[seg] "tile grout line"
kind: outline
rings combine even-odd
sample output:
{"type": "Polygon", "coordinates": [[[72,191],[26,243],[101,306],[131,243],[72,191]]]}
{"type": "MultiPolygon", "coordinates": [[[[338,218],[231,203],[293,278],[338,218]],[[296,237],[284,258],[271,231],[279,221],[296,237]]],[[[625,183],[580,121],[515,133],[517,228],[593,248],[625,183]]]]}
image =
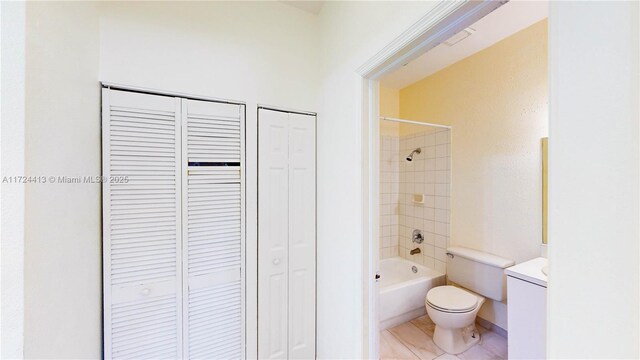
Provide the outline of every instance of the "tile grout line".
{"type": "MultiPolygon", "coordinates": [[[[428,359],[422,359],[420,355],[416,353],[409,347],[405,343],[402,338],[401,338],[392,332],[387,329],[390,335],[398,341],[399,341],[402,346],[413,354],[419,359],[424,360],[428,359]]],[[[496,353],[492,350],[484,346],[484,342],[482,338],[484,334],[480,334],[481,336],[481,341],[475,345],[481,347],[495,358],[504,360],[500,355],[496,353]]],[[[432,337],[420,327],[416,326],[411,320],[406,323],[409,323],[415,327],[427,336],[432,337]]],[[[445,352],[444,353],[433,358],[430,360],[435,360],[443,356],[449,354],[445,352]]],[[[492,331],[488,329],[484,333],[494,333],[499,336],[501,335],[492,331]]],[[[476,324],[477,327],[482,325],[476,324]]],[[[458,355],[452,355],[456,357],[458,355]]]]}
{"type": "MultiPolygon", "coordinates": [[[[501,356],[495,353],[495,352],[488,348],[483,345],[484,343],[483,339],[483,334],[480,334],[480,341],[477,345],[481,346],[484,349],[497,358],[505,360],[501,356]]],[[[489,329],[486,333],[491,332],[489,329]]],[[[499,337],[500,335],[496,333],[499,337]]]]}
{"type": "MultiPolygon", "coordinates": [[[[415,353],[412,349],[407,346],[406,345],[404,341],[393,333],[393,332],[389,331],[390,334],[395,338],[407,349],[417,357],[418,359],[423,360],[434,360],[443,355],[447,353],[446,352],[433,358],[429,359],[423,359],[419,354],[415,353]]],[[[419,330],[430,338],[431,338],[431,336],[419,327],[414,324],[411,321],[405,322],[410,324],[419,330]]],[[[443,350],[439,348],[438,346],[438,349],[443,350]]],[[[437,347],[437,345],[433,344],[437,347]]]]}
{"type": "Polygon", "coordinates": [[[402,340],[402,339],[397,336],[392,332],[387,329],[386,331],[388,331],[390,335],[396,339],[402,346],[410,352],[418,359],[422,360],[421,357],[408,347],[402,340]]]}

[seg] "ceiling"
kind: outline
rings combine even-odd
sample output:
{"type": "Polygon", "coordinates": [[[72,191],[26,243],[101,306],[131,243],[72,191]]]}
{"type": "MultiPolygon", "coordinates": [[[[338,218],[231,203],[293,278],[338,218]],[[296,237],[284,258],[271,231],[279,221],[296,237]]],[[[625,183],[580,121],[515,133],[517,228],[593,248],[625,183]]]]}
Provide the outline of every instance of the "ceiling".
{"type": "MultiPolygon", "coordinates": [[[[480,51],[509,36],[547,17],[548,13],[548,1],[541,1],[512,0],[470,26],[475,31],[469,36],[451,46],[444,43],[437,46],[398,70],[381,78],[381,85],[392,89],[401,89],[475,53],[480,51]]],[[[462,35],[453,35],[452,40],[462,35]]]]}
{"type": "Polygon", "coordinates": [[[325,1],[280,1],[286,4],[308,12],[317,15],[319,14],[325,1]]]}

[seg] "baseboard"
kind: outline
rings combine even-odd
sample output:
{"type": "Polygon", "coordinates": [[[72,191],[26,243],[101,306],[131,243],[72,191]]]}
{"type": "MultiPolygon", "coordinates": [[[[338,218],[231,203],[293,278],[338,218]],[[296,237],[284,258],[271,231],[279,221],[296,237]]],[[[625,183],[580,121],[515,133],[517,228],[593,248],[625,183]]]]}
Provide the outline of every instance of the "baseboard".
{"type": "Polygon", "coordinates": [[[506,338],[508,337],[508,331],[486,320],[479,317],[476,317],[476,323],[481,326],[506,338]]]}

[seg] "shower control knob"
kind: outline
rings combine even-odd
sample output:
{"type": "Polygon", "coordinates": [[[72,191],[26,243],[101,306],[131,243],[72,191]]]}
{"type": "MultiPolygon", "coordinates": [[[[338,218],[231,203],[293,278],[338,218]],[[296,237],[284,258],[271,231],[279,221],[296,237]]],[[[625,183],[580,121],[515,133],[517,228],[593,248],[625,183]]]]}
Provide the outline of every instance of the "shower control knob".
{"type": "Polygon", "coordinates": [[[273,264],[276,265],[278,265],[280,263],[280,259],[277,258],[273,260],[273,264]]]}
{"type": "Polygon", "coordinates": [[[422,244],[424,240],[421,230],[418,229],[414,229],[412,233],[412,240],[413,242],[418,244],[422,244]]]}

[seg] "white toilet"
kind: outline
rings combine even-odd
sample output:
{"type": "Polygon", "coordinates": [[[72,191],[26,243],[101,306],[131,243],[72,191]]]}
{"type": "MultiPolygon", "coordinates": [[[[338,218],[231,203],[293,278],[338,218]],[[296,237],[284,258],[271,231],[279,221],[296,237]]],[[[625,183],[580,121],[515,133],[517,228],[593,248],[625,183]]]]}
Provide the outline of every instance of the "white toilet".
{"type": "Polygon", "coordinates": [[[514,261],[494,255],[471,249],[460,247],[452,247],[447,249],[448,260],[447,265],[447,279],[460,287],[450,285],[435,287],[428,291],[425,301],[427,313],[436,326],[433,339],[436,345],[446,352],[452,354],[460,354],[479,342],[481,336],[475,327],[475,318],[485,300],[484,296],[497,301],[503,301],[506,297],[506,278],[504,274],[504,268],[514,265],[514,261]]]}

